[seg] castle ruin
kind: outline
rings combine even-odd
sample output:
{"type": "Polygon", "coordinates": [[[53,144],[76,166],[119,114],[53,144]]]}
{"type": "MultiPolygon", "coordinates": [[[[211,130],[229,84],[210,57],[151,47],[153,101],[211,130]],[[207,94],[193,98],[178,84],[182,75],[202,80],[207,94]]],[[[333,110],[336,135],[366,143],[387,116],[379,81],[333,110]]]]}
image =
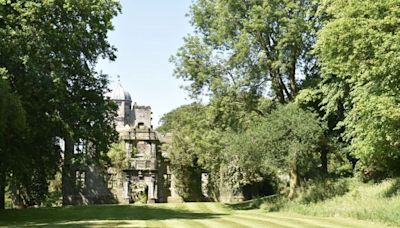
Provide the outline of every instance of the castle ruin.
{"type": "MultiPolygon", "coordinates": [[[[112,92],[110,97],[118,106],[118,115],[116,119],[116,129],[119,134],[119,139],[126,157],[126,165],[121,169],[110,168],[105,172],[95,165],[80,165],[74,164],[73,159],[64,159],[68,164],[64,164],[63,177],[63,205],[74,204],[119,203],[124,204],[133,203],[139,201],[145,203],[149,203],[175,201],[180,201],[171,184],[171,174],[169,170],[167,154],[162,152],[161,145],[168,140],[168,136],[161,135],[154,130],[151,123],[152,119],[151,106],[141,106],[133,103],[129,92],[125,91],[119,81],[116,87],[112,92]]],[[[73,158],[79,156],[84,152],[85,156],[88,156],[90,148],[90,143],[83,140],[75,144],[66,143],[64,156],[73,158]]]]}

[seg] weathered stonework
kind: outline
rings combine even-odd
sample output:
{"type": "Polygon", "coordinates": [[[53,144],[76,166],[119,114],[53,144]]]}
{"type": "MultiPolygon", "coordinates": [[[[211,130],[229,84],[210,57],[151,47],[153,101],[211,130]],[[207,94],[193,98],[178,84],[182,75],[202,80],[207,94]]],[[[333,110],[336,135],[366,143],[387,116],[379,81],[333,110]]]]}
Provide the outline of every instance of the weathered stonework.
{"type": "Polygon", "coordinates": [[[64,162],[62,174],[63,205],[90,204],[94,204],[115,203],[116,201],[114,195],[108,187],[107,184],[107,174],[93,161],[92,157],[91,144],[86,141],[82,141],[78,143],[73,143],[71,140],[65,139],[64,162]]]}
{"type": "Polygon", "coordinates": [[[145,203],[166,202],[169,198],[176,202],[180,199],[171,188],[171,174],[168,168],[168,160],[165,153],[161,152],[161,144],[165,143],[166,137],[159,134],[154,130],[151,124],[152,116],[151,106],[140,106],[135,103],[132,105],[131,95],[123,89],[122,85],[119,83],[111,94],[111,98],[118,106],[118,115],[116,119],[116,129],[119,133],[120,142],[124,144],[125,153],[128,161],[127,166],[120,170],[111,167],[107,172],[101,172],[99,168],[94,165],[86,166],[79,166],[73,162],[75,157],[80,156],[89,156],[88,146],[85,147],[86,152],[80,155],[76,153],[77,145],[66,142],[65,155],[67,159],[63,159],[65,163],[63,171],[63,204],[121,203],[126,204],[140,201],[145,203]]]}

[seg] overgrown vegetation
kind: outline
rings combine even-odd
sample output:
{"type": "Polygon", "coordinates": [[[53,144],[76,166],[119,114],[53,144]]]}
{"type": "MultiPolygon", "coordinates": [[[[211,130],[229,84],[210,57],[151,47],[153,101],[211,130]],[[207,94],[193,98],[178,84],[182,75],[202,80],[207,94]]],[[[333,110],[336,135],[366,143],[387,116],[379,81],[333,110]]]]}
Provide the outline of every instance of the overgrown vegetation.
{"type": "Polygon", "coordinates": [[[379,183],[361,183],[356,179],[349,179],[345,181],[326,183],[322,186],[326,188],[318,188],[312,187],[307,189],[305,193],[296,201],[288,201],[283,198],[277,198],[265,202],[260,207],[269,211],[279,211],[299,213],[308,215],[330,217],[350,217],[362,220],[367,220],[399,226],[400,222],[399,209],[400,211],[399,179],[389,179],[379,183]]]}
{"type": "Polygon", "coordinates": [[[399,178],[391,179],[376,183],[363,183],[355,178],[348,178],[337,180],[323,180],[308,182],[307,185],[302,187],[298,198],[294,200],[289,200],[283,195],[274,195],[255,199],[238,203],[228,204],[225,206],[237,210],[242,210],[261,209],[268,212],[285,212],[324,217],[346,217],[388,224],[389,225],[400,226],[400,218],[399,214],[400,204],[400,182],[399,178]]]}
{"type": "MultiPolygon", "coordinates": [[[[122,170],[128,167],[129,167],[129,162],[128,158],[126,154],[126,151],[124,147],[125,144],[122,142],[118,142],[120,143],[113,143],[111,147],[107,154],[107,155],[110,160],[110,164],[112,164],[112,167],[117,169],[121,171],[122,170]]],[[[134,146],[131,153],[134,154],[136,153],[136,149],[134,146]]]]}

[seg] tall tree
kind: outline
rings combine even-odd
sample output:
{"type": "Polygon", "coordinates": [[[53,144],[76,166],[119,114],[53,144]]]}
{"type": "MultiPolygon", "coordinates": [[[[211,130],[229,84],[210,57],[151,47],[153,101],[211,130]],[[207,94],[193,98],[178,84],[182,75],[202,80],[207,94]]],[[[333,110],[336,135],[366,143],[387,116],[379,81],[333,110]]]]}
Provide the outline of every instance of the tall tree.
{"type": "Polygon", "coordinates": [[[325,97],[323,104],[328,115],[340,109],[345,112],[345,118],[336,126],[345,128],[344,136],[349,144],[353,155],[359,160],[359,165],[366,175],[371,171],[382,171],[390,174],[399,173],[400,170],[396,168],[399,160],[398,146],[400,142],[399,133],[400,119],[399,82],[400,64],[399,59],[400,44],[399,40],[400,34],[399,11],[400,3],[394,0],[372,1],[363,1],[359,0],[343,1],[335,0],[333,1],[324,1],[323,8],[329,19],[318,35],[318,40],[316,48],[322,73],[321,90],[325,97]]]}
{"type": "Polygon", "coordinates": [[[246,92],[250,94],[247,98],[250,103],[265,94],[266,88],[270,89],[274,98],[283,103],[293,99],[297,94],[300,81],[299,75],[307,75],[314,62],[309,56],[309,50],[314,42],[315,28],[313,19],[316,5],[315,1],[272,0],[235,1],[215,0],[217,1],[198,0],[192,5],[190,13],[192,24],[195,28],[195,34],[186,37],[184,46],[179,49],[176,56],[171,59],[176,64],[175,75],[192,83],[187,87],[193,95],[207,94],[216,95],[231,91],[246,92]]]}
{"type": "Polygon", "coordinates": [[[300,177],[303,176],[312,169],[316,169],[320,163],[319,156],[319,146],[324,134],[324,123],[319,121],[315,114],[300,108],[295,103],[291,103],[284,106],[280,106],[263,120],[261,124],[255,126],[246,133],[246,137],[252,141],[245,150],[249,153],[259,154],[263,156],[257,160],[264,160],[264,166],[283,172],[290,172],[290,187],[289,198],[294,198],[296,189],[300,183],[300,177]]]}
{"type": "Polygon", "coordinates": [[[25,113],[21,105],[19,98],[14,94],[11,91],[7,81],[1,78],[7,74],[4,68],[0,68],[0,158],[0,209],[4,209],[5,205],[5,191],[7,175],[14,167],[19,165],[19,163],[23,157],[22,152],[23,148],[20,143],[24,138],[24,133],[26,130],[25,113]]]}
{"type": "MultiPolygon", "coordinates": [[[[193,3],[189,15],[196,34],[187,36],[184,40],[184,44],[171,59],[175,64],[175,76],[189,82],[186,88],[192,96],[210,96],[209,117],[214,127],[221,131],[243,132],[252,125],[253,115],[266,116],[274,105],[264,101],[267,94],[282,104],[293,100],[297,94],[303,78],[307,78],[309,74],[314,73],[315,61],[310,52],[311,47],[315,41],[315,31],[318,26],[314,16],[319,1],[272,0],[232,1],[220,0],[212,1],[198,0],[193,3]]],[[[242,175],[246,173],[240,168],[243,164],[238,160],[234,168],[235,175],[242,175]]]]}
{"type": "Polygon", "coordinates": [[[26,121],[29,129],[26,133],[26,139],[20,143],[24,146],[24,159],[19,167],[14,167],[12,172],[16,185],[20,190],[24,203],[29,205],[39,204],[47,188],[47,182],[59,166],[60,160],[60,148],[56,146],[56,142],[59,138],[75,141],[82,137],[91,141],[95,144],[94,158],[103,157],[110,143],[115,140],[116,134],[112,123],[115,112],[115,106],[103,95],[108,91],[107,86],[108,81],[106,76],[95,72],[94,67],[99,57],[115,59],[114,48],[107,42],[107,32],[112,29],[111,19],[120,11],[119,3],[111,0],[105,0],[77,1],[73,0],[61,1],[43,1],[35,0],[25,1],[13,0],[0,2],[0,66],[7,70],[12,91],[20,97],[22,106],[26,113],[26,121]]]}

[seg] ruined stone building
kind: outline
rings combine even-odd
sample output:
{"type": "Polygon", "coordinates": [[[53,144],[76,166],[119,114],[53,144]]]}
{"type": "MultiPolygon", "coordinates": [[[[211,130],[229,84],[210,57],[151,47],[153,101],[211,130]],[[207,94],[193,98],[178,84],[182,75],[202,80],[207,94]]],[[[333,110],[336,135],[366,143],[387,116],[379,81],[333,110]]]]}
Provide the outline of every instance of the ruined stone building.
{"type": "Polygon", "coordinates": [[[168,180],[167,165],[161,151],[161,136],[155,132],[151,123],[152,117],[151,107],[147,106],[141,106],[134,103],[133,106],[130,94],[123,89],[120,82],[111,94],[111,99],[115,101],[118,106],[117,129],[120,135],[120,139],[123,143],[128,161],[127,167],[119,174],[112,174],[112,178],[119,178],[119,180],[113,180],[117,188],[122,189],[116,195],[119,202],[128,203],[133,201],[140,195],[145,196],[148,202],[166,202],[168,197],[169,185],[168,180]]]}
{"type": "MultiPolygon", "coordinates": [[[[168,160],[165,154],[161,150],[161,146],[164,142],[166,137],[157,133],[151,124],[152,116],[151,106],[141,106],[133,103],[130,94],[124,90],[119,81],[116,87],[111,94],[111,98],[118,106],[118,116],[116,120],[116,126],[126,159],[126,165],[121,169],[109,168],[106,172],[95,165],[74,165],[74,159],[69,159],[71,162],[63,172],[63,204],[125,203],[124,204],[140,201],[149,203],[160,202],[165,202],[176,197],[173,190],[171,198],[171,179],[168,167],[168,160]]],[[[72,156],[72,158],[83,156],[90,157],[90,144],[83,140],[72,145],[66,142],[65,151],[65,156],[72,156]]]]}

